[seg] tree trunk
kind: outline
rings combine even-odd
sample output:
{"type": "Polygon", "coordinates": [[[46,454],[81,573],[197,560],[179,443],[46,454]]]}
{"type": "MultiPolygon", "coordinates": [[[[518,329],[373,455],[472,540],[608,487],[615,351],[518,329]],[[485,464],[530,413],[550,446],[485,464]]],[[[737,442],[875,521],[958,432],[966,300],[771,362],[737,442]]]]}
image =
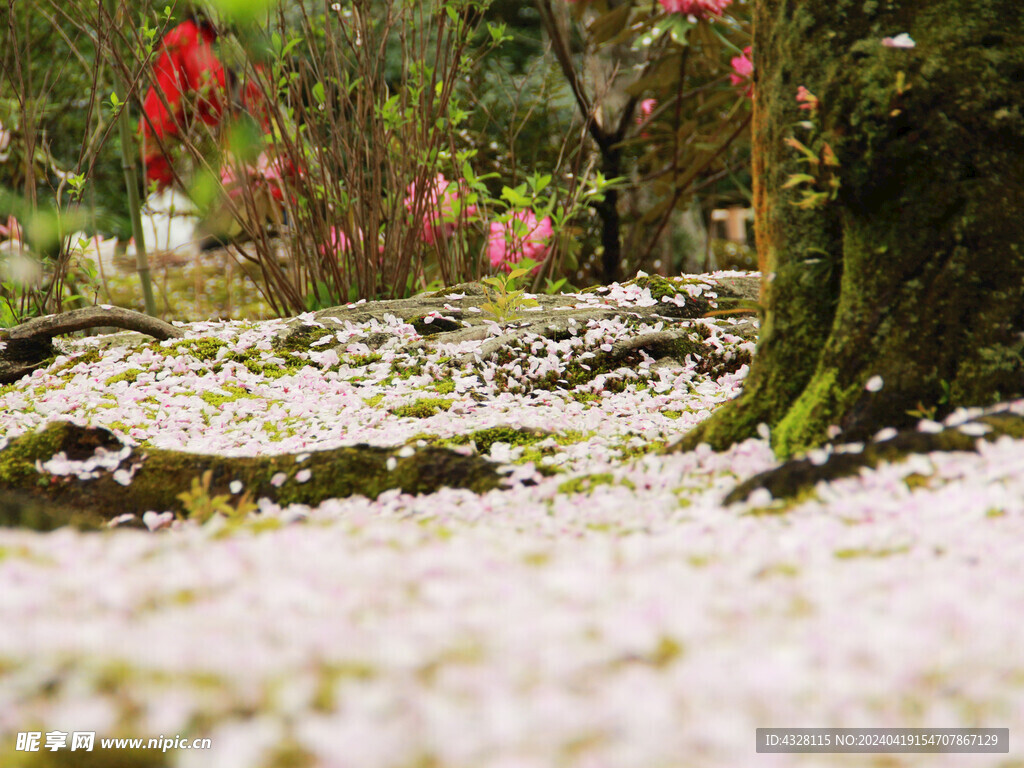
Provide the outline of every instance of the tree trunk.
{"type": "MultiPolygon", "coordinates": [[[[605,192],[604,200],[594,207],[602,220],[602,227],[601,240],[603,250],[602,255],[602,282],[607,285],[619,281],[621,274],[621,228],[618,207],[618,190],[610,189],[605,192]]],[[[606,167],[615,171],[616,176],[607,174],[606,178],[615,178],[619,171],[618,157],[611,161],[606,159],[606,167]]]]}
{"type": "Polygon", "coordinates": [[[922,413],[938,418],[958,406],[981,406],[1022,394],[1024,310],[1024,224],[1020,213],[1024,194],[1024,114],[1024,6],[1017,0],[836,0],[757,0],[755,15],[756,96],[753,140],[757,239],[766,274],[762,302],[766,308],[758,350],[743,393],[681,442],[683,449],[704,441],[719,449],[755,433],[758,423],[768,424],[777,454],[789,456],[827,441],[838,426],[843,440],[861,440],[884,426],[904,426],[922,413]],[[828,144],[839,164],[809,163],[786,139],[797,138],[824,161],[828,144]],[[807,193],[828,192],[833,177],[839,185],[835,199],[799,208],[807,193]],[[817,109],[802,109],[796,94],[801,85],[821,100],[817,109]],[[785,188],[798,172],[817,179],[785,188]],[[882,40],[907,33],[894,47],[882,40]]]}

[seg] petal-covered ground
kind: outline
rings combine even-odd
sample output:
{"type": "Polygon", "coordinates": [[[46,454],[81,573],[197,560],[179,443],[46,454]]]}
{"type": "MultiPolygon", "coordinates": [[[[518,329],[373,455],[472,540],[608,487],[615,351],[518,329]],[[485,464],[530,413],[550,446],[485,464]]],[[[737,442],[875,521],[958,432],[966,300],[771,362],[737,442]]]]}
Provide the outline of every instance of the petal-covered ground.
{"type": "MultiPolygon", "coordinates": [[[[737,482],[777,464],[763,438],[724,452],[659,453],[740,388],[752,342],[732,333],[731,320],[694,320],[694,330],[721,363],[648,361],[600,372],[585,367],[629,336],[662,330],[628,316],[652,297],[633,286],[615,286],[606,294],[623,308],[622,319],[593,321],[557,339],[526,334],[495,355],[473,355],[504,329],[479,339],[422,345],[414,327],[399,318],[352,323],[308,316],[307,348],[283,347],[284,322],[189,325],[186,340],[99,349],[90,341],[71,343],[50,367],[0,391],[0,443],[59,419],[108,428],[138,444],[225,455],[314,451],[362,442],[391,446],[431,441],[483,452],[504,467],[508,487],[480,496],[452,489],[416,498],[396,492],[283,509],[265,500],[248,517],[177,520],[154,509],[141,530],[120,525],[102,533],[0,529],[0,765],[156,765],[209,767],[326,766],[361,768],[675,768],[681,766],[1024,766],[1014,739],[1024,720],[1024,443],[1007,439],[981,444],[977,453],[933,453],[819,486],[793,503],[773,501],[760,491],[743,504],[721,503],[737,482]],[[1003,755],[756,755],[755,727],[1010,727],[1011,752],[1003,755]],[[101,737],[210,737],[210,750],[120,751],[100,746],[101,737]],[[95,731],[91,763],[68,751],[46,752],[45,733],[95,731]],[[17,733],[42,732],[42,752],[17,751],[17,733]],[[481,438],[503,433],[534,436],[517,444],[481,438]]],[[[59,455],[40,467],[40,476],[83,470],[59,455]]]]}

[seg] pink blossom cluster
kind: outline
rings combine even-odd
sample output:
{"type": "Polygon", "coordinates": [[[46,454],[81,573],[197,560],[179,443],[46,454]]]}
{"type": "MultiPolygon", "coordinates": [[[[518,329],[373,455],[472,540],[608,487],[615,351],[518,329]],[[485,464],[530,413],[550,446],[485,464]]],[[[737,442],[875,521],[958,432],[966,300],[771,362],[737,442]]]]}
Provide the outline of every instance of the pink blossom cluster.
{"type": "MultiPolygon", "coordinates": [[[[409,213],[422,218],[422,239],[428,245],[433,245],[441,239],[451,237],[462,223],[478,215],[478,207],[474,204],[463,205],[461,200],[467,196],[464,184],[450,181],[442,174],[438,174],[426,184],[425,192],[421,192],[415,182],[409,185],[404,204],[409,213]]],[[[488,254],[491,265],[508,271],[525,258],[541,263],[550,251],[550,243],[553,232],[550,216],[538,221],[533,211],[516,211],[507,221],[490,223],[488,238],[488,254]]]]}
{"type": "Polygon", "coordinates": [[[746,46],[741,55],[731,59],[731,64],[733,72],[730,76],[731,83],[735,86],[744,86],[746,95],[753,96],[753,84],[752,80],[753,76],[754,68],[752,57],[752,46],[746,46]]]}
{"type": "MultiPolygon", "coordinates": [[[[329,230],[329,242],[320,251],[324,253],[328,252],[338,254],[347,253],[353,248],[353,241],[345,232],[341,227],[332,226],[329,230]]],[[[356,229],[356,246],[362,244],[364,237],[361,227],[356,229]]],[[[383,243],[378,246],[378,253],[382,254],[384,250],[383,243]]]]}
{"type": "Polygon", "coordinates": [[[5,223],[0,223],[0,240],[23,241],[23,233],[21,225],[15,217],[11,214],[5,223]]]}
{"type": "Polygon", "coordinates": [[[669,13],[680,13],[694,16],[700,19],[722,16],[726,8],[731,4],[733,0],[659,0],[665,11],[669,13]]]}
{"type": "Polygon", "coordinates": [[[450,181],[442,174],[437,174],[434,178],[428,181],[424,191],[420,191],[415,181],[409,185],[404,203],[410,214],[415,215],[419,212],[423,224],[422,238],[426,244],[432,245],[440,239],[452,236],[461,223],[469,220],[477,215],[477,207],[472,204],[463,206],[461,199],[467,195],[464,185],[450,181]]]}
{"type": "MultiPolygon", "coordinates": [[[[650,120],[656,108],[658,103],[657,99],[651,98],[640,100],[639,107],[639,113],[636,118],[636,123],[642,127],[650,120]]],[[[646,130],[641,130],[640,135],[644,138],[648,138],[648,134],[646,130]]]]}
{"type": "Polygon", "coordinates": [[[806,110],[814,112],[819,108],[820,104],[819,98],[805,87],[806,86],[800,85],[797,90],[796,99],[801,110],[806,110]]]}
{"type": "Polygon", "coordinates": [[[252,188],[254,193],[258,191],[266,191],[275,201],[284,201],[284,182],[288,175],[285,169],[285,162],[279,157],[271,157],[264,151],[259,156],[254,164],[237,167],[227,162],[222,168],[220,180],[229,197],[235,200],[240,199],[245,186],[252,188]]]}
{"type": "Polygon", "coordinates": [[[488,254],[491,265],[509,272],[525,258],[539,263],[533,270],[536,274],[549,251],[553,232],[550,216],[539,220],[531,210],[516,211],[507,222],[491,222],[488,240],[488,254]]]}

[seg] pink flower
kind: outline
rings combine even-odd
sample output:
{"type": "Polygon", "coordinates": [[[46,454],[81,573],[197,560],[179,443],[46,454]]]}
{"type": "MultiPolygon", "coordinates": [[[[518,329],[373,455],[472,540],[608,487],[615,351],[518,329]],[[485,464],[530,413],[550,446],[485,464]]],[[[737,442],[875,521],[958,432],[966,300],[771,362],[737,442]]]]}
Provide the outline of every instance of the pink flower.
{"type": "MultiPolygon", "coordinates": [[[[348,237],[344,230],[339,227],[332,226],[329,231],[330,233],[330,241],[320,247],[321,254],[332,253],[336,255],[341,255],[351,250],[353,243],[352,239],[348,237]]],[[[362,244],[364,236],[363,232],[361,228],[357,228],[356,235],[358,239],[357,243],[362,244]]],[[[378,244],[378,253],[383,255],[384,249],[384,244],[378,244]]]]}
{"type": "Polygon", "coordinates": [[[800,109],[814,111],[818,109],[820,102],[818,98],[804,86],[800,85],[797,91],[797,100],[800,104],[800,109]]]}
{"type": "Polygon", "coordinates": [[[16,218],[13,215],[8,217],[6,225],[0,223],[0,236],[15,241],[23,241],[22,229],[16,218]]]}
{"type": "MultiPolygon", "coordinates": [[[[657,100],[652,98],[642,100],[639,104],[640,113],[636,118],[636,123],[641,126],[647,123],[657,106],[657,100]]],[[[649,137],[646,131],[641,131],[640,135],[645,138],[649,137]]]]}
{"type": "Polygon", "coordinates": [[[283,181],[286,176],[282,160],[278,157],[271,158],[264,152],[258,157],[255,165],[248,165],[238,168],[229,163],[224,165],[221,169],[221,183],[231,198],[236,200],[241,196],[243,184],[247,184],[257,188],[265,186],[275,200],[280,201],[284,200],[283,181]]]}
{"type": "Polygon", "coordinates": [[[449,182],[443,174],[438,174],[435,178],[427,183],[425,192],[420,192],[415,181],[409,185],[404,203],[409,212],[415,214],[418,206],[423,218],[423,239],[426,244],[431,245],[442,237],[450,237],[456,230],[463,216],[470,217],[476,215],[477,209],[475,205],[460,207],[459,198],[465,191],[460,184],[449,182]]]}
{"type": "MultiPolygon", "coordinates": [[[[325,253],[328,247],[333,253],[342,253],[351,249],[351,240],[341,228],[332,226],[330,229],[330,242],[321,249],[325,253]]],[[[362,232],[359,230],[358,235],[361,240],[362,232]]]]}
{"type": "Polygon", "coordinates": [[[725,8],[731,4],[732,0],[659,0],[665,11],[669,13],[676,12],[695,16],[700,19],[704,19],[710,16],[721,16],[725,8]]]}
{"type": "MultiPolygon", "coordinates": [[[[525,258],[541,263],[546,257],[550,249],[550,240],[554,232],[549,216],[539,222],[532,211],[517,211],[511,220],[504,222],[491,222],[488,240],[488,254],[491,265],[510,272],[516,264],[525,258]]],[[[539,271],[539,263],[534,272],[539,271]]]]}
{"type": "Polygon", "coordinates": [[[734,71],[730,76],[731,81],[734,86],[740,86],[746,84],[745,92],[747,96],[752,96],[753,85],[751,81],[754,69],[752,58],[752,46],[747,46],[743,51],[742,55],[731,58],[731,65],[734,71]]]}

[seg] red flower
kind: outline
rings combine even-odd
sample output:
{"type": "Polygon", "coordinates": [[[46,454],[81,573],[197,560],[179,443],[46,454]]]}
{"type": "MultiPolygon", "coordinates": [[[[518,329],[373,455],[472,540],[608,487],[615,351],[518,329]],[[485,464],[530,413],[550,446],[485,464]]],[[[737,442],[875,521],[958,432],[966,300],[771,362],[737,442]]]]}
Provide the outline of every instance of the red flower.
{"type": "Polygon", "coordinates": [[[721,16],[725,8],[731,4],[732,0],[659,0],[666,12],[676,12],[695,16],[700,19],[704,19],[710,16],[721,16]]]}
{"type": "Polygon", "coordinates": [[[194,94],[198,96],[196,116],[208,125],[216,124],[220,118],[225,99],[225,71],[211,47],[217,36],[211,27],[189,19],[174,27],[160,42],[154,67],[154,83],[147,91],[143,104],[144,118],[140,121],[143,140],[143,158],[147,181],[155,181],[162,190],[173,182],[173,173],[160,142],[167,148],[167,140],[178,136],[184,124],[186,95],[194,94]]]}

